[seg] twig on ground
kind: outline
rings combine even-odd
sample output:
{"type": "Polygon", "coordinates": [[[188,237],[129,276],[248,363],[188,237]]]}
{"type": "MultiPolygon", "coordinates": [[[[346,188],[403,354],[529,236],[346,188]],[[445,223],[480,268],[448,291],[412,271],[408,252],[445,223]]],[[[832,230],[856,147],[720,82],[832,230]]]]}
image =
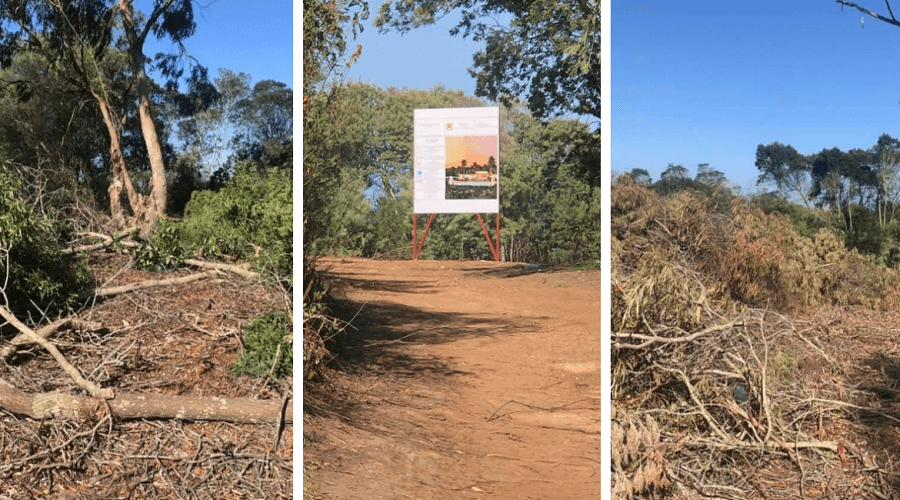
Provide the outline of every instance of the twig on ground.
{"type": "Polygon", "coordinates": [[[8,310],[6,306],[0,306],[0,315],[21,332],[25,335],[27,339],[39,345],[48,351],[54,358],[63,370],[66,373],[81,387],[93,396],[98,398],[111,399],[115,397],[115,392],[113,388],[102,389],[92,382],[85,379],[75,367],[71,365],[53,344],[38,335],[32,330],[21,322],[8,310]]]}

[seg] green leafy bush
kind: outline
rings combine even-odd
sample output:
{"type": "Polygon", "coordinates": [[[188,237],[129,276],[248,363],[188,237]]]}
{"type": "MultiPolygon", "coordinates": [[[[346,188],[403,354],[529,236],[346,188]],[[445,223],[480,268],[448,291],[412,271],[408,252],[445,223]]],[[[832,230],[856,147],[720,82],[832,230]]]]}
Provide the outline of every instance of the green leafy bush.
{"type": "Polygon", "coordinates": [[[263,314],[254,319],[248,326],[244,338],[246,350],[232,368],[232,373],[236,375],[245,373],[253,377],[261,377],[270,374],[275,380],[292,374],[293,364],[292,342],[286,342],[286,338],[292,333],[287,314],[282,311],[272,311],[263,314]]]}
{"type": "Polygon", "coordinates": [[[155,272],[164,272],[175,268],[183,264],[187,252],[181,239],[182,235],[178,225],[162,219],[154,237],[148,240],[143,241],[139,247],[132,248],[131,252],[139,268],[155,272]]]}
{"type": "Polygon", "coordinates": [[[40,216],[34,208],[36,204],[28,200],[29,191],[22,178],[11,165],[4,165],[0,169],[0,282],[13,310],[37,306],[47,311],[58,312],[68,312],[76,307],[83,289],[90,287],[92,280],[88,267],[76,255],[62,255],[63,242],[69,239],[72,230],[63,222],[40,216]]]}
{"type": "Polygon", "coordinates": [[[283,168],[272,168],[263,173],[259,172],[250,161],[238,165],[235,175],[218,191],[195,191],[185,209],[185,221],[180,223],[163,222],[154,236],[135,253],[139,265],[146,269],[159,270],[175,268],[185,259],[201,252],[206,259],[216,259],[228,255],[240,259],[253,259],[260,270],[271,275],[276,275],[292,287],[293,259],[293,185],[290,172],[283,168]]]}

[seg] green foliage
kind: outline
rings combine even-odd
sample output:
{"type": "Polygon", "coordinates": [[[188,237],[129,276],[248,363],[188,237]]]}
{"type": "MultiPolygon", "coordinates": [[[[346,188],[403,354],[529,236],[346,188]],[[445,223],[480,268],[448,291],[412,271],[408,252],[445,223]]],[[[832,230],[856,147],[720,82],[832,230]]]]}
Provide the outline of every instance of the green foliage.
{"type": "Polygon", "coordinates": [[[289,172],[284,169],[271,169],[264,173],[257,171],[251,163],[238,164],[236,175],[219,192],[203,191],[195,193],[185,210],[185,221],[181,228],[188,251],[193,252],[202,250],[206,256],[219,256],[227,254],[243,259],[253,257],[261,270],[275,273],[288,282],[292,282],[293,248],[293,183],[289,172]]]}
{"type": "Polygon", "coordinates": [[[155,235],[151,238],[142,242],[140,246],[131,248],[130,252],[139,268],[158,273],[165,272],[176,268],[183,264],[184,259],[188,257],[187,247],[183,241],[183,234],[178,224],[163,219],[157,227],[155,235]]]}
{"type": "Polygon", "coordinates": [[[231,370],[233,374],[238,375],[245,373],[253,377],[262,377],[270,374],[276,380],[292,374],[293,368],[293,343],[287,341],[290,337],[292,331],[287,313],[280,311],[271,311],[255,318],[248,326],[244,336],[246,350],[237,360],[231,370]]]}
{"type": "Polygon", "coordinates": [[[429,0],[417,2],[388,0],[380,8],[375,24],[383,32],[393,29],[403,33],[417,27],[433,24],[451,11],[462,7],[462,21],[450,31],[451,36],[462,32],[463,37],[473,36],[474,41],[485,40],[485,48],[474,55],[471,73],[476,79],[476,95],[513,106],[517,98],[525,100],[534,116],[544,119],[572,112],[593,116],[600,121],[600,43],[601,21],[599,1],[559,2],[548,0],[532,0],[525,2],[512,2],[501,0],[477,0],[473,1],[429,0]],[[501,26],[496,23],[497,15],[511,15],[509,26],[501,26]]]}
{"type": "Polygon", "coordinates": [[[822,229],[831,227],[827,220],[819,210],[792,203],[775,191],[754,196],[750,199],[766,214],[784,215],[788,218],[796,231],[803,237],[812,238],[822,229]]]}
{"type": "MultiPolygon", "coordinates": [[[[421,254],[420,259],[492,259],[491,254],[481,228],[474,214],[436,214],[421,254]]],[[[421,240],[427,218],[420,215],[419,219],[418,238],[421,240]]],[[[492,215],[483,220],[493,235],[494,217],[492,215]]]]}
{"type": "Polygon", "coordinates": [[[374,208],[368,216],[367,238],[361,253],[368,256],[396,259],[409,259],[412,255],[412,250],[410,245],[412,228],[411,214],[413,210],[412,192],[410,188],[411,181],[406,177],[401,177],[397,183],[400,188],[400,192],[395,198],[383,195],[378,198],[374,208]]]}
{"type": "Polygon", "coordinates": [[[156,271],[177,267],[186,258],[198,253],[213,259],[228,255],[240,259],[253,259],[261,271],[271,273],[292,284],[293,254],[293,183],[288,169],[273,168],[264,173],[259,172],[252,163],[238,164],[236,175],[219,191],[195,191],[185,210],[185,220],[181,223],[161,222],[159,231],[134,253],[140,267],[156,271]]]}
{"type": "MultiPolygon", "coordinates": [[[[413,110],[417,108],[480,106],[484,104],[460,92],[438,87],[427,91],[382,89],[363,84],[350,84],[341,88],[333,103],[341,122],[341,132],[314,146],[304,165],[304,245],[309,254],[363,255],[396,258],[411,255],[412,167],[413,110]]],[[[582,123],[572,120],[552,120],[544,125],[520,107],[515,110],[502,109],[499,168],[501,172],[501,238],[507,259],[547,262],[564,262],[599,259],[600,241],[599,136],[582,123]]],[[[421,257],[439,259],[492,259],[481,228],[473,214],[437,214],[421,257]]],[[[314,127],[327,123],[326,114],[318,118],[319,110],[306,116],[307,125],[314,127]]],[[[486,222],[493,233],[493,215],[488,216],[486,222]]],[[[422,238],[426,217],[422,216],[419,225],[422,238]]]]}
{"type": "Polygon", "coordinates": [[[900,192],[900,141],[887,134],[882,134],[870,149],[855,148],[845,151],[838,148],[824,148],[818,153],[803,155],[791,146],[777,142],[757,146],[756,165],[760,172],[758,183],[774,186],[777,192],[758,196],[756,200],[766,211],[787,214],[801,235],[812,236],[819,228],[827,227],[840,236],[848,247],[878,258],[880,262],[893,266],[899,245],[894,231],[900,192]],[[795,201],[803,202],[803,207],[796,205],[795,201]]]}
{"type": "Polygon", "coordinates": [[[511,143],[501,154],[501,204],[503,235],[509,259],[515,261],[562,262],[600,259],[600,188],[586,172],[599,168],[599,164],[584,165],[594,157],[599,158],[600,136],[590,132],[585,125],[573,120],[555,120],[542,124],[528,114],[520,112],[511,118],[512,126],[511,143]]]}
{"type": "MultiPolygon", "coordinates": [[[[9,307],[14,310],[31,309],[33,303],[41,308],[56,312],[69,312],[77,307],[83,290],[90,287],[92,281],[88,267],[75,256],[65,256],[61,252],[72,231],[66,224],[43,216],[38,212],[33,200],[28,198],[29,189],[24,185],[23,177],[9,164],[0,165],[0,278],[9,307]]],[[[49,207],[53,200],[46,200],[49,207]]]]}

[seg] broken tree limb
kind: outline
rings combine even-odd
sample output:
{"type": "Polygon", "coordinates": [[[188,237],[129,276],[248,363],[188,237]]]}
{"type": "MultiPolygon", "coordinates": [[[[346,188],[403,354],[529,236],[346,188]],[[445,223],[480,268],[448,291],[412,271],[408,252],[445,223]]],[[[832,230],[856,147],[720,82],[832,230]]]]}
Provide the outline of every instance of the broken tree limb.
{"type": "Polygon", "coordinates": [[[219,270],[213,270],[182,277],[158,280],[152,280],[126,285],[114,287],[104,288],[94,290],[93,295],[100,297],[107,297],[140,289],[188,283],[209,277],[215,276],[219,274],[219,270]]]}
{"type": "Polygon", "coordinates": [[[191,420],[209,420],[245,423],[283,422],[293,424],[292,404],[283,405],[281,400],[254,400],[235,398],[196,397],[147,393],[147,394],[119,391],[113,399],[104,400],[96,397],[75,395],[59,392],[27,394],[0,378],[0,407],[11,413],[35,419],[56,418],[68,418],[81,420],[94,415],[100,419],[107,403],[117,419],[157,418],[191,420]]]}
{"type": "Polygon", "coordinates": [[[118,238],[123,246],[132,247],[136,247],[140,246],[137,242],[122,240],[121,239],[137,229],[132,227],[121,232],[116,235],[112,236],[100,233],[90,232],[79,232],[78,236],[92,237],[102,239],[103,243],[98,243],[63,249],[61,251],[62,254],[69,254],[95,250],[111,246],[118,238]]]}
{"type": "MultiPolygon", "coordinates": [[[[56,332],[64,328],[69,328],[94,331],[102,329],[100,323],[83,321],[77,318],[72,317],[68,317],[45,326],[35,332],[40,338],[47,339],[56,332]]],[[[7,360],[21,346],[35,343],[25,334],[21,333],[12,340],[10,345],[0,349],[0,359],[7,360]]]]}
{"type": "Polygon", "coordinates": [[[102,389],[98,386],[90,381],[84,378],[78,370],[74,366],[70,364],[54,345],[40,336],[20,321],[8,310],[6,306],[0,306],[0,315],[23,334],[25,335],[27,339],[39,345],[48,351],[54,358],[63,370],[81,387],[97,398],[112,399],[116,392],[111,388],[102,389]]]}
{"type": "Polygon", "coordinates": [[[193,259],[185,259],[184,263],[197,267],[226,271],[234,273],[252,280],[259,279],[260,274],[256,272],[250,271],[241,266],[228,264],[204,261],[193,259]]]}
{"type": "Polygon", "coordinates": [[[712,326],[692,334],[678,337],[663,337],[656,335],[647,335],[635,333],[618,332],[614,332],[613,348],[628,349],[642,349],[655,343],[669,344],[690,342],[698,338],[707,334],[730,329],[742,324],[736,320],[726,323],[712,326]],[[630,344],[626,342],[621,342],[619,338],[624,338],[635,339],[645,341],[639,344],[630,344]]]}

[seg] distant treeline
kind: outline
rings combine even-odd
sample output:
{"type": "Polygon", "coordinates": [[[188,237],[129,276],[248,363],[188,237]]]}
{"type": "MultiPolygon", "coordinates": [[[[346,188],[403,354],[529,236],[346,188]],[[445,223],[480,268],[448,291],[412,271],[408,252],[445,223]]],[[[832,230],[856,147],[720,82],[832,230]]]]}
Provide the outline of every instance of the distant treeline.
{"type": "MultiPolygon", "coordinates": [[[[755,164],[760,172],[757,183],[763,190],[748,196],[768,213],[779,213],[787,216],[801,235],[811,237],[823,228],[831,229],[842,239],[847,247],[875,257],[883,264],[895,267],[900,263],[900,156],[900,140],[883,133],[872,147],[845,150],[835,147],[803,155],[790,145],[779,142],[757,146],[755,164]]],[[[664,196],[686,190],[691,190],[719,197],[719,208],[726,210],[735,191],[723,174],[706,164],[699,165],[696,176],[692,179],[687,169],[681,165],[670,164],[655,183],[646,169],[637,168],[617,175],[627,177],[637,183],[646,185],[664,196]]]]}

